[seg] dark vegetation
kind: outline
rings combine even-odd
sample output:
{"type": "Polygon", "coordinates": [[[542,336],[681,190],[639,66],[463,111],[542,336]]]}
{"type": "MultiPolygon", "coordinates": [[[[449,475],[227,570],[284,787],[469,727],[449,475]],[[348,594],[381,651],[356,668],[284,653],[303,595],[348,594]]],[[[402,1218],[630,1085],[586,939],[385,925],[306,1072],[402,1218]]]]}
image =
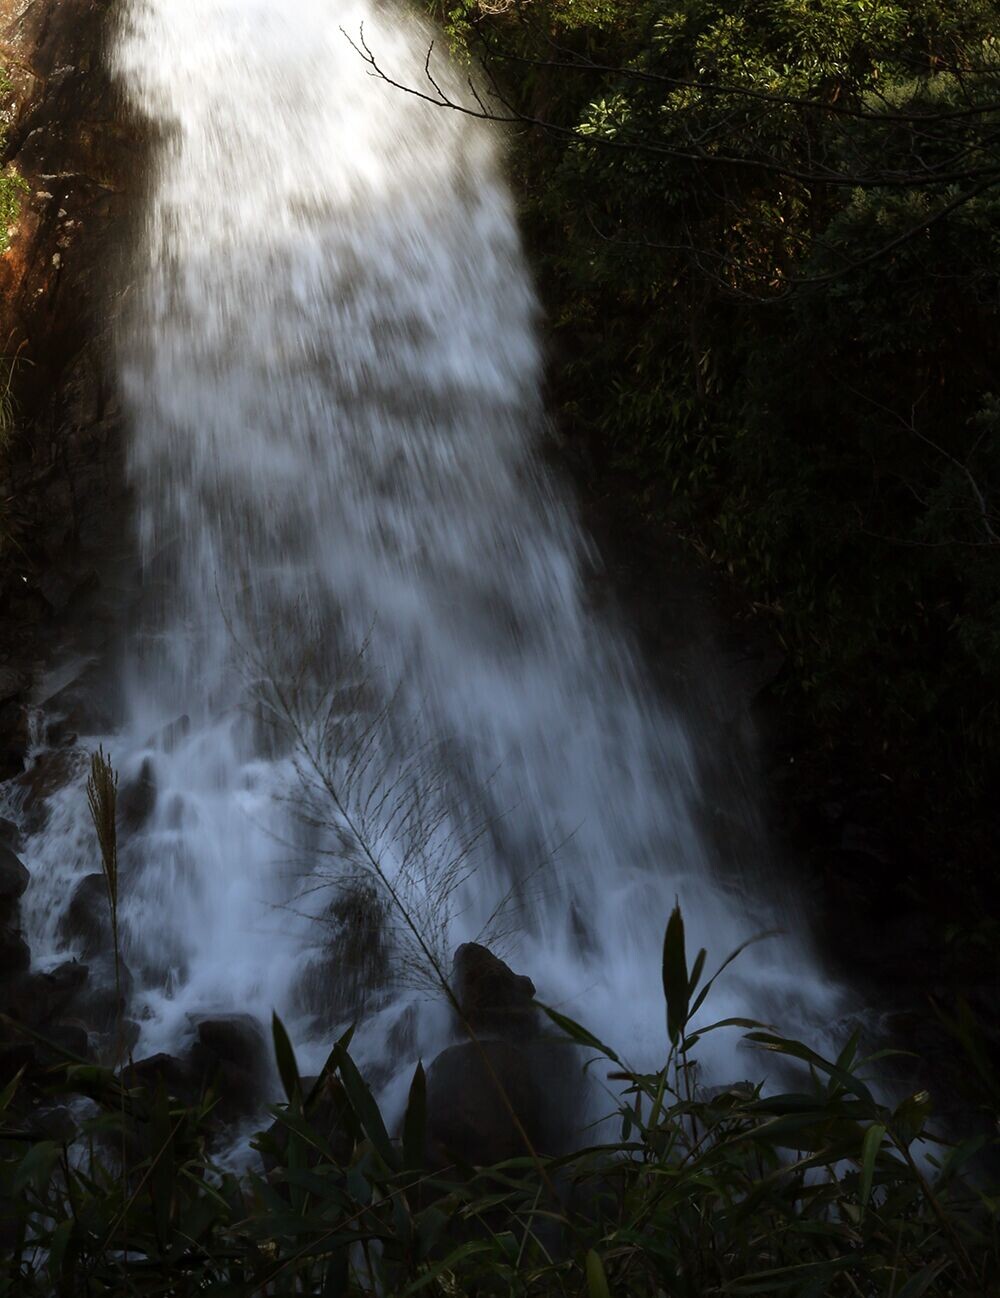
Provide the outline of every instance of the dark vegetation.
{"type": "MultiPolygon", "coordinates": [[[[0,1226],[7,1255],[0,1292],[11,1295],[356,1295],[567,1295],[702,1298],[712,1294],[874,1295],[985,1295],[998,1291],[1000,1260],[996,1234],[998,1202],[969,1176],[971,1162],[992,1140],[987,1133],[946,1148],[927,1138],[930,1096],[920,1091],[893,1108],[883,1106],[864,1079],[876,1060],[859,1058],[856,1037],[830,1061],[768,1029],[739,1019],[694,1029],[689,1022],[711,993],[703,950],[689,968],[680,912],[667,924],[663,963],[666,1063],[660,1072],[641,1076],[573,1021],[547,1009],[554,1035],[570,1040],[606,1089],[610,1123],[582,1135],[574,1152],[554,1157],[522,1126],[524,1153],[488,1167],[471,1166],[465,1153],[429,1139],[427,1078],[417,1065],[399,1137],[393,1137],[350,1054],[350,1032],[336,1043],[319,1078],[303,1081],[283,1025],[273,1022],[275,1056],[286,1096],[253,1142],[262,1162],[249,1175],[237,1176],[214,1160],[225,1087],[179,1100],[167,1068],[106,1068],[64,1055],[27,1083],[19,1073],[0,1097],[0,1226]],[[704,1092],[697,1085],[698,1041],[708,1032],[741,1029],[750,1042],[799,1066],[795,1087],[776,1095],[746,1084],[704,1092]],[[74,1097],[75,1115],[56,1107],[74,1097]]],[[[488,1065],[480,1085],[504,1084],[488,1065]]],[[[485,1059],[491,1044],[468,1032],[485,1059]]]]}
{"type": "MultiPolygon", "coordinates": [[[[785,666],[769,691],[797,762],[791,800],[819,804],[861,789],[862,819],[893,844],[886,882],[933,916],[940,945],[959,936],[961,977],[995,978],[1000,694],[1000,355],[1000,11],[993,0],[469,0],[440,0],[431,6],[467,57],[472,79],[460,94],[441,88],[432,53],[426,80],[405,88],[456,109],[509,122],[526,228],[549,314],[554,405],[566,439],[586,464],[585,490],[609,501],[624,530],[678,536],[741,590],[746,614],[767,622],[785,650],[785,666]]],[[[395,75],[361,39],[358,50],[387,78],[395,75]]]]}

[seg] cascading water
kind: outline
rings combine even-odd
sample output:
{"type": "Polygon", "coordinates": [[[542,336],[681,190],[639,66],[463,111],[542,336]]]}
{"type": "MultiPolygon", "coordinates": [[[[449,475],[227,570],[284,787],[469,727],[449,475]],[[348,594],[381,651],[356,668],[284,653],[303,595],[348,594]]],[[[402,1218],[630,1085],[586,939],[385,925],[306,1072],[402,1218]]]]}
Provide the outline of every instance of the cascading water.
{"type": "MultiPolygon", "coordinates": [[[[720,882],[696,827],[697,759],[688,735],[647,684],[625,636],[590,612],[583,583],[588,557],[573,511],[536,458],[541,428],[536,308],[491,131],[408,98],[372,77],[343,34],[361,28],[384,63],[420,76],[427,33],[377,0],[133,0],[114,59],[133,103],[165,129],[120,345],[144,570],[144,595],[123,671],[126,726],[103,740],[127,779],[144,769],[156,806],[123,848],[123,921],[144,1053],[178,1047],[197,1015],[228,1010],[283,1014],[301,1040],[311,1032],[302,974],[323,948],[321,871],[309,851],[333,831],[297,823],[288,747],[270,740],[248,702],[246,646],[284,675],[301,647],[296,690],[336,689],[343,665],[365,641],[363,698],[386,732],[373,740],[387,768],[434,783],[435,835],[462,836],[461,809],[474,804],[489,820],[441,914],[445,946],[477,936],[500,907],[518,966],[532,974],[542,996],[646,1064],[660,1058],[665,1038],[658,966],[665,918],[679,895],[694,942],[719,957],[774,919],[720,882]],[[443,773],[399,755],[401,714],[445,754],[443,773]]],[[[35,879],[27,902],[37,944],[54,949],[57,918],[72,879],[95,869],[94,846],[78,784],[53,798],[49,822],[25,852],[35,879]]],[[[711,1012],[826,1018],[835,1000],[790,939],[747,952],[711,1012]]],[[[359,1048],[377,1060],[404,992],[374,1007],[359,1048]]],[[[441,1027],[426,1014],[407,1050],[427,1056],[441,1027]]],[[[730,1077],[746,1071],[720,1039],[716,1067],[730,1077]]]]}

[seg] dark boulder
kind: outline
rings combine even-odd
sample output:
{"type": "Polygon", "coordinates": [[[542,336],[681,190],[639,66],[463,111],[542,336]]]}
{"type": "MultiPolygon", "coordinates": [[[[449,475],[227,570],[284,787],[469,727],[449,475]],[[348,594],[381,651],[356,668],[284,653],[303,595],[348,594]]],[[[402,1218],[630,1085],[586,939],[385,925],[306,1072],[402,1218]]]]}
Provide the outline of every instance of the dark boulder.
{"type": "Polygon", "coordinates": [[[195,1075],[203,1087],[210,1087],[218,1095],[220,1116],[232,1118],[252,1112],[258,1104],[268,1073],[268,1049],[260,1023],[249,1014],[203,1019],[197,1025],[197,1036],[190,1052],[190,1061],[195,1075]]]}
{"type": "Polygon", "coordinates": [[[82,877],[74,888],[69,904],[59,923],[58,936],[63,944],[77,948],[86,959],[112,950],[110,904],[105,876],[99,872],[82,877]]]}
{"type": "Polygon", "coordinates": [[[18,903],[30,881],[30,875],[27,869],[11,849],[0,845],[0,920],[9,921],[15,915],[18,903]]]}
{"type": "Polygon", "coordinates": [[[535,988],[530,978],[515,974],[508,965],[483,946],[473,943],[460,945],[455,953],[452,972],[452,989],[459,1003],[464,1021],[478,1034],[483,1032],[521,1035],[538,1031],[539,1024],[537,1012],[534,1002],[535,988]]]}
{"type": "Polygon", "coordinates": [[[42,1053],[61,1062],[69,1055],[79,1060],[90,1062],[94,1058],[90,1045],[90,1036],[85,1024],[77,1020],[67,1020],[47,1024],[38,1034],[44,1040],[40,1047],[42,1053]]]}
{"type": "Polygon", "coordinates": [[[120,963],[116,982],[113,958],[104,958],[94,963],[88,985],[80,994],[74,1003],[75,1013],[96,1033],[112,1037],[117,1035],[119,1023],[128,1011],[134,980],[130,970],[124,962],[120,963]]]}
{"type": "Polygon", "coordinates": [[[546,1145],[546,1101],[530,1055],[506,1041],[490,1040],[453,1045],[437,1056],[427,1073],[427,1128],[429,1156],[439,1167],[454,1162],[485,1166],[528,1154],[528,1146],[511,1113],[515,1114],[533,1148],[538,1151],[546,1145]]]}
{"type": "Polygon", "coordinates": [[[24,972],[29,969],[31,962],[30,949],[19,929],[4,924],[0,929],[0,977],[10,977],[24,972]]]}
{"type": "Polygon", "coordinates": [[[24,771],[31,745],[30,715],[26,706],[15,701],[0,704],[0,780],[6,780],[17,776],[24,771]]]}
{"type": "Polygon", "coordinates": [[[127,1089],[142,1089],[154,1093],[161,1084],[169,1095],[185,1104],[192,1104],[197,1100],[199,1092],[198,1080],[189,1061],[164,1053],[160,1053],[132,1063],[122,1071],[122,1081],[127,1089]]]}
{"type": "Polygon", "coordinates": [[[49,972],[24,972],[8,980],[0,989],[0,1008],[13,1019],[34,1027],[44,1024],[64,1013],[79,996],[87,981],[88,967],[75,961],[68,961],[49,972]]]}
{"type": "Polygon", "coordinates": [[[124,784],[118,796],[118,815],[119,823],[126,832],[135,833],[144,828],[151,818],[155,810],[157,799],[157,788],[154,765],[151,758],[147,757],[143,762],[138,774],[124,784]]]}
{"type": "Polygon", "coordinates": [[[19,851],[22,845],[22,836],[18,825],[13,821],[0,816],[0,845],[9,849],[15,853],[19,851]]]}
{"type": "Polygon", "coordinates": [[[67,748],[41,753],[17,779],[16,783],[22,791],[21,807],[25,817],[26,828],[31,832],[36,832],[43,827],[47,817],[46,803],[53,795],[75,780],[82,777],[89,765],[89,755],[81,748],[67,748]]]}

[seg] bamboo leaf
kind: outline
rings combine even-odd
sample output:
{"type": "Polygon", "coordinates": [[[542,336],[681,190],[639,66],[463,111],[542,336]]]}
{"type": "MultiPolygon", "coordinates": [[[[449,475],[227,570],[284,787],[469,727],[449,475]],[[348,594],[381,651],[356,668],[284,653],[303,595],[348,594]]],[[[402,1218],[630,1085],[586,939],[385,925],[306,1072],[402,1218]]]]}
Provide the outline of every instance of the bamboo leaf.
{"type": "Polygon", "coordinates": [[[398,1298],[407,1298],[434,1281],[443,1273],[453,1270],[457,1263],[475,1254],[491,1250],[493,1246],[489,1241],[475,1241],[461,1246],[441,1261],[436,1263],[398,1294],[398,1298]]]}
{"type": "Polygon", "coordinates": [[[418,1062],[411,1082],[403,1129],[403,1145],[404,1163],[407,1168],[414,1170],[422,1168],[425,1163],[426,1123],[426,1080],[422,1062],[418,1062]]]}
{"type": "Polygon", "coordinates": [[[301,1080],[293,1048],[283,1025],[275,1011],[272,1017],[272,1033],[278,1070],[289,1104],[294,1105],[301,1103],[302,1095],[301,1080]]]}
{"type": "Polygon", "coordinates": [[[877,1156],[887,1129],[879,1124],[873,1124],[865,1133],[862,1150],[860,1191],[859,1192],[862,1220],[870,1199],[877,1156]]]}
{"type": "Polygon", "coordinates": [[[676,1046],[687,1022],[690,1000],[690,984],[686,958],[684,925],[679,905],[675,905],[667,925],[664,938],[662,962],[662,979],[667,1008],[667,1028],[671,1045],[676,1046]]]}
{"type": "Polygon", "coordinates": [[[350,1104],[361,1126],[378,1154],[388,1167],[396,1167],[397,1160],[376,1101],[345,1047],[339,1041],[334,1048],[341,1079],[350,1104]]]}
{"type": "Polygon", "coordinates": [[[586,1270],[589,1298],[610,1298],[610,1292],[605,1271],[601,1258],[595,1250],[591,1249],[586,1256],[586,1270]]]}
{"type": "Polygon", "coordinates": [[[568,1037],[580,1044],[592,1049],[623,1067],[622,1062],[616,1053],[578,1023],[542,1003],[542,1010],[568,1037]]]}

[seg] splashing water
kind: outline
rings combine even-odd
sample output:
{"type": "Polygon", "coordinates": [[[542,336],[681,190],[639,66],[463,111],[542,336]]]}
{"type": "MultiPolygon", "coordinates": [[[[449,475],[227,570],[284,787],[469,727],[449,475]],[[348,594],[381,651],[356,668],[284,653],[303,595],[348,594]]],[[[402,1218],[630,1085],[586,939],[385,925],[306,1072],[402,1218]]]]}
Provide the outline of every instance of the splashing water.
{"type": "MultiPolygon", "coordinates": [[[[659,967],[664,920],[679,895],[692,938],[716,960],[775,918],[721,883],[695,822],[699,767],[689,735],[648,685],[625,636],[588,610],[584,581],[590,559],[571,506],[540,464],[540,361],[534,300],[492,131],[401,94],[371,76],[341,31],[364,33],[384,64],[419,78],[428,33],[384,4],[304,0],[133,0],[114,58],[132,102],[164,129],[120,351],[144,574],[143,600],[122,675],[126,725],[104,740],[127,780],[143,773],[156,805],[123,847],[123,922],[143,1020],[140,1052],[177,1048],[197,1015],[218,1011],[281,1012],[297,1034],[327,1041],[302,990],[305,970],[322,968],[332,825],[305,828],[296,813],[291,749],[262,726],[246,652],[300,700],[340,687],[339,675],[363,641],[365,681],[353,705],[385,728],[369,740],[380,761],[364,769],[428,784],[429,850],[444,853],[471,805],[489,821],[454,873],[424,873],[442,950],[481,934],[499,910],[515,965],[533,976],[541,994],[644,1065],[662,1058],[665,1037],[659,967]],[[407,761],[398,716],[413,716],[445,766],[407,761]]],[[[776,1016],[785,1027],[829,1017],[837,1000],[795,942],[749,950],[710,1007],[713,1019],[734,1013],[776,1016]]],[[[57,918],[72,880],[96,867],[79,785],[55,795],[47,828],[27,845],[35,880],[28,898],[36,945],[54,949],[57,918]]],[[[374,1007],[360,1047],[377,1060],[407,995],[399,991],[374,1007]]],[[[445,1029],[425,1012],[407,1049],[427,1056],[445,1029]]],[[[747,1071],[720,1038],[713,1062],[723,1081],[747,1071]]],[[[408,863],[388,827],[385,869],[397,879],[408,863]]]]}

